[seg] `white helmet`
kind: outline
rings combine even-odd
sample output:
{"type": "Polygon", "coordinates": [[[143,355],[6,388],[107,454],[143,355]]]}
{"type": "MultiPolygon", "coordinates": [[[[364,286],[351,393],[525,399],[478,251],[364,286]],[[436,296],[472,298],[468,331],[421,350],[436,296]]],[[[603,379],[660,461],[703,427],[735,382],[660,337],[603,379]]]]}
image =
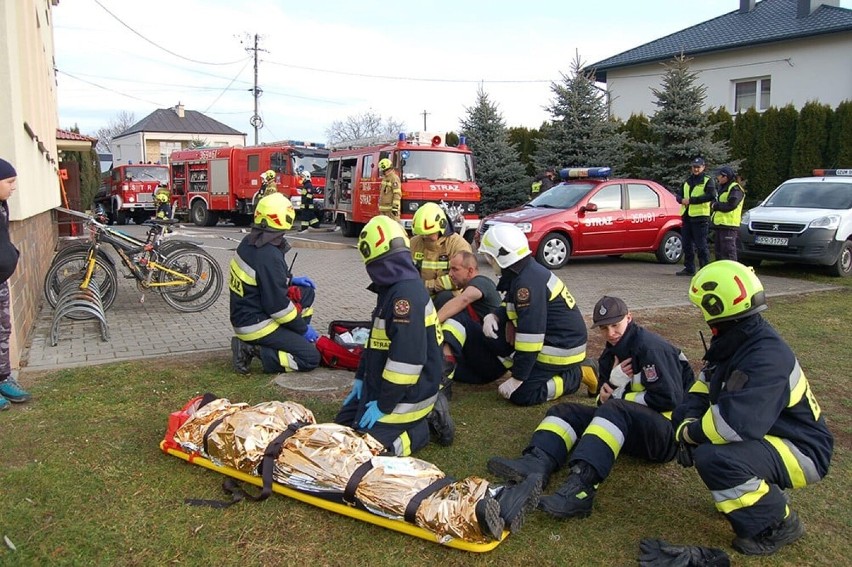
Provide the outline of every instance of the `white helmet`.
{"type": "Polygon", "coordinates": [[[496,224],[489,228],[483,236],[479,248],[479,252],[492,257],[502,269],[514,264],[531,253],[527,239],[523,232],[516,225],[504,224],[496,224]]]}
{"type": "Polygon", "coordinates": [[[310,173],[306,171],[303,171],[299,173],[301,179],[309,181],[311,180],[311,175],[310,173]]]}

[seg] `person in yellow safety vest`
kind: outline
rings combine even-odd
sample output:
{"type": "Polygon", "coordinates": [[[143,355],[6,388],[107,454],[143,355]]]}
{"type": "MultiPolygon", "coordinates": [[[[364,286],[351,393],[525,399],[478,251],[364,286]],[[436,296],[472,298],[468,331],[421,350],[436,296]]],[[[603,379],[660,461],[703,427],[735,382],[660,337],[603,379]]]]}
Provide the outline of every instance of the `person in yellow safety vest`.
{"type": "Polygon", "coordinates": [[[432,296],[443,291],[452,291],[457,289],[449,275],[450,260],[456,253],[464,251],[472,252],[470,245],[464,238],[454,232],[448,231],[449,223],[445,212],[437,203],[427,202],[417,209],[413,218],[412,231],[415,235],[411,240],[411,251],[414,262],[421,275],[427,289],[432,296]]]}
{"type": "Polygon", "coordinates": [[[696,157],[691,162],[691,174],[684,182],[679,200],[681,204],[681,213],[683,222],[682,235],[684,254],[684,268],[676,273],[680,276],[692,276],[696,273],[695,258],[697,252],[699,268],[703,267],[710,262],[708,241],[709,219],[711,212],[711,203],[716,199],[716,183],[714,179],[705,173],[706,166],[705,161],[702,157],[696,157]]]}
{"type": "Polygon", "coordinates": [[[531,198],[535,198],[541,193],[545,192],[551,188],[556,184],[556,170],[552,167],[548,167],[543,174],[537,176],[531,185],[531,198]]]}
{"type": "Polygon", "coordinates": [[[719,186],[718,199],[711,204],[712,213],[711,220],[715,232],[714,243],[715,260],[727,259],[737,261],[737,244],[744,200],[744,189],[736,172],[730,166],[723,166],[717,173],[717,181],[719,186]]]}
{"type": "Polygon", "coordinates": [[[382,158],[378,163],[379,170],[382,176],[379,199],[378,204],[379,214],[387,216],[399,222],[400,218],[401,196],[402,194],[400,178],[393,169],[391,160],[387,158],[382,158]]]}
{"type": "Polygon", "coordinates": [[[162,220],[172,219],[172,209],[169,203],[169,194],[164,191],[160,191],[155,194],[155,200],[157,204],[156,213],[156,218],[162,220]]]}
{"type": "Polygon", "coordinates": [[[265,172],[261,175],[261,178],[263,185],[260,195],[261,198],[278,192],[276,180],[276,172],[270,169],[265,172]]]}
{"type": "Polygon", "coordinates": [[[301,207],[299,212],[300,220],[300,233],[310,228],[317,228],[319,224],[314,202],[315,189],[312,183],[310,173],[304,170],[299,172],[300,185],[299,189],[301,197],[301,207]]]}

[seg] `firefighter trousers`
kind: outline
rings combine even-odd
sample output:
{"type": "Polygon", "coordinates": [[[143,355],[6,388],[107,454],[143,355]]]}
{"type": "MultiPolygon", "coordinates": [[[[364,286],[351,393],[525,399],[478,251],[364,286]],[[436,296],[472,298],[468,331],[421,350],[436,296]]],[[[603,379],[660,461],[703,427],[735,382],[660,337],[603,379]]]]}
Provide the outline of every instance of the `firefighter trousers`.
{"type": "MultiPolygon", "coordinates": [[[[264,371],[268,373],[300,371],[309,371],[319,366],[320,355],[314,343],[307,342],[304,336],[285,327],[278,327],[274,332],[249,343],[260,347],[260,357],[264,371]]],[[[291,301],[296,304],[300,314],[305,323],[310,324],[313,312],[313,304],[315,297],[315,290],[308,286],[299,286],[291,285],[288,290],[288,295],[291,301]]]]}
{"type": "Polygon", "coordinates": [[[581,461],[589,464],[596,472],[601,481],[609,475],[617,457],[621,453],[653,462],[664,463],[674,458],[677,447],[671,421],[658,412],[640,404],[619,399],[611,399],[597,407],[573,403],[563,403],[551,407],[533,435],[529,448],[538,447],[554,458],[559,467],[581,461]]]}
{"type": "Polygon", "coordinates": [[[560,368],[556,368],[536,362],[527,378],[523,382],[512,394],[509,401],[517,405],[526,406],[536,405],[556,399],[562,396],[576,392],[579,388],[582,374],[580,363],[573,364],[560,368]]]}
{"type": "Polygon", "coordinates": [[[425,417],[416,421],[408,423],[388,424],[377,421],[372,428],[368,429],[359,428],[358,423],[364,413],[367,400],[364,395],[360,400],[354,399],[342,406],[334,420],[338,424],[350,427],[364,433],[368,433],[382,444],[390,454],[397,456],[408,456],[428,445],[430,438],[428,424],[425,417]]]}
{"type": "Polygon", "coordinates": [[[483,333],[481,323],[475,320],[465,309],[445,321],[442,326],[444,341],[451,349],[456,358],[457,364],[453,377],[453,381],[473,384],[480,384],[489,383],[501,377],[507,370],[500,357],[510,355],[513,349],[502,339],[488,339],[483,333]]]}

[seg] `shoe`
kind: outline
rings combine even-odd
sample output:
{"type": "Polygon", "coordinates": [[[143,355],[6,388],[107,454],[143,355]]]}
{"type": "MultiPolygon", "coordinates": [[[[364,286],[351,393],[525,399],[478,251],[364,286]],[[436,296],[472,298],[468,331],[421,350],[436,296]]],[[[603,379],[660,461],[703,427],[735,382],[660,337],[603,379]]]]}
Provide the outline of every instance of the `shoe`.
{"type": "Polygon", "coordinates": [[[571,468],[571,473],[565,483],[552,495],[542,497],[539,502],[538,508],[557,518],[569,518],[574,517],[581,518],[588,517],[592,511],[592,506],[597,487],[583,480],[580,467],[576,465],[571,468]]]}
{"type": "Polygon", "coordinates": [[[591,398],[596,396],[598,391],[598,386],[599,366],[597,360],[586,358],[581,364],[581,380],[587,389],[587,396],[591,398]]]}
{"type": "Polygon", "coordinates": [[[31,399],[31,395],[20,387],[15,378],[11,376],[0,382],[0,396],[13,403],[22,403],[31,399]]]}
{"type": "Polygon", "coordinates": [[[11,403],[4,397],[0,396],[0,411],[2,411],[9,410],[11,407],[11,403]]]}
{"type": "Polygon", "coordinates": [[[455,426],[450,413],[449,403],[443,391],[439,391],[433,409],[427,416],[427,421],[431,433],[434,434],[438,443],[443,446],[451,446],[454,440],[455,430],[455,426]]]}
{"type": "Polygon", "coordinates": [[[806,532],[795,511],[791,510],[788,516],[762,532],[752,537],[738,537],[733,540],[732,547],[737,551],[746,555],[771,555],[785,545],[791,544],[801,538],[806,532]]]}
{"type": "Polygon", "coordinates": [[[235,336],[231,338],[232,361],[234,369],[238,374],[250,374],[250,365],[253,358],[259,354],[257,347],[248,344],[235,336]]]}
{"type": "Polygon", "coordinates": [[[529,476],[534,474],[541,475],[541,487],[546,487],[552,473],[557,469],[557,463],[548,454],[538,447],[534,447],[517,459],[509,459],[501,457],[491,457],[486,465],[489,472],[505,480],[521,483],[529,476]]]}
{"type": "Polygon", "coordinates": [[[487,493],[486,496],[478,502],[475,507],[475,515],[481,532],[494,540],[498,541],[502,538],[502,534],[505,526],[503,518],[500,515],[500,503],[487,493]]]}
{"type": "Polygon", "coordinates": [[[445,356],[443,357],[441,390],[445,395],[448,400],[452,400],[452,391],[451,387],[454,374],[457,364],[456,360],[454,356],[445,356]]]}
{"type": "Polygon", "coordinates": [[[515,533],[520,530],[524,523],[526,513],[534,511],[540,499],[542,490],[542,475],[536,473],[528,475],[522,483],[512,483],[503,487],[496,498],[500,506],[500,516],[504,520],[505,526],[510,532],[515,533]]]}
{"type": "Polygon", "coordinates": [[[691,277],[695,275],[695,271],[684,268],[676,273],[677,276],[687,276],[691,277]]]}

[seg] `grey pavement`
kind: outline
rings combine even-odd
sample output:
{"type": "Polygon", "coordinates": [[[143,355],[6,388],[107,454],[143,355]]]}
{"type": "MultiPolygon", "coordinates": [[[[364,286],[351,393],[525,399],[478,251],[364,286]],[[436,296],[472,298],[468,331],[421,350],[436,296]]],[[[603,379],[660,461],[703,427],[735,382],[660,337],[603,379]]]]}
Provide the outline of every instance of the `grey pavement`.
{"type": "MultiPolygon", "coordinates": [[[[134,279],[121,279],[128,270],[119,268],[119,290],[115,303],[106,313],[110,336],[107,342],[101,340],[99,325],[94,321],[62,321],[57,345],[52,347],[49,338],[54,310],[44,301],[22,364],[23,373],[146,358],[196,353],[227,353],[232,332],[228,318],[227,265],[246,229],[227,226],[202,228],[182,224],[171,238],[196,240],[221,263],[225,277],[225,286],[216,304],[201,313],[180,313],[168,306],[156,292],[147,292],[143,304],[134,279]]],[[[374,295],[366,290],[369,280],[355,247],[355,239],[342,236],[339,232],[312,231],[287,234],[293,248],[287,259],[298,253],[294,268],[295,275],[309,275],[318,285],[313,324],[318,331],[325,332],[331,320],[368,320],[374,303],[374,295]]],[[[674,276],[679,267],[619,258],[575,259],[555,273],[564,280],[588,320],[593,304],[604,294],[621,296],[635,313],[650,309],[688,305],[687,290],[689,278],[674,276]]],[[[835,289],[831,286],[795,279],[761,276],[769,297],[835,289]]],[[[322,386],[327,375],[319,374],[313,384],[319,389],[337,389],[336,385],[322,386]]],[[[145,228],[131,225],[121,229],[136,236],[143,234],[145,228]]],[[[278,380],[285,387],[294,377],[280,376],[278,380]]],[[[482,272],[490,275],[490,268],[483,262],[482,272]]],[[[346,373],[346,380],[351,380],[351,373],[346,373]]]]}

